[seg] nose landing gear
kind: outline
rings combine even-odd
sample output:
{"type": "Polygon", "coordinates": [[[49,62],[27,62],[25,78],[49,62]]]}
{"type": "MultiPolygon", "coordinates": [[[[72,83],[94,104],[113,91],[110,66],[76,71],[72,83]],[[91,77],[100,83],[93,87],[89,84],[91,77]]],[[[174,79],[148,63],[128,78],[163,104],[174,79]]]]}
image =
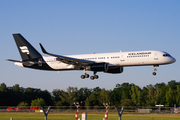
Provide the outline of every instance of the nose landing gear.
{"type": "Polygon", "coordinates": [[[159,65],[154,65],[154,72],[152,73],[155,77],[156,73],[155,71],[157,71],[157,67],[159,67],[159,65]]]}
{"type": "Polygon", "coordinates": [[[156,74],[156,72],[153,72],[154,77],[156,74]]]}

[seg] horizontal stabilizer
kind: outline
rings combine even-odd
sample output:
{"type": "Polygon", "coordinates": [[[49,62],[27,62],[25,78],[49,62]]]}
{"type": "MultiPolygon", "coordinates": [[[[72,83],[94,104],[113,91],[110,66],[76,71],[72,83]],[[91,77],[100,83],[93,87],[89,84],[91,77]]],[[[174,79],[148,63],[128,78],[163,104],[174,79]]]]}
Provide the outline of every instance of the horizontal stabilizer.
{"type": "Polygon", "coordinates": [[[15,60],[9,59],[5,59],[5,60],[13,62],[17,62],[22,63],[22,61],[15,60]]]}
{"type": "Polygon", "coordinates": [[[30,66],[34,65],[35,63],[31,61],[21,61],[9,59],[4,59],[8,61],[15,62],[16,64],[15,65],[18,63],[22,63],[23,65],[30,66]]]}

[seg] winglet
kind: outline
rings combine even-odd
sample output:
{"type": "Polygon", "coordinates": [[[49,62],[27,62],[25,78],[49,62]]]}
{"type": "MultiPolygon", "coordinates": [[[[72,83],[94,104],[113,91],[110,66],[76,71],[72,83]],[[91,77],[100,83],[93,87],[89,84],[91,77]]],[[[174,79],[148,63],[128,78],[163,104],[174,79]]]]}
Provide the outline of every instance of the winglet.
{"type": "Polygon", "coordinates": [[[41,43],[39,43],[42,51],[43,53],[48,54],[48,53],[44,48],[41,43]]]}
{"type": "Polygon", "coordinates": [[[43,44],[39,43],[41,48],[42,52],[49,55],[54,56],[54,54],[48,53],[42,45],[43,44]]]}

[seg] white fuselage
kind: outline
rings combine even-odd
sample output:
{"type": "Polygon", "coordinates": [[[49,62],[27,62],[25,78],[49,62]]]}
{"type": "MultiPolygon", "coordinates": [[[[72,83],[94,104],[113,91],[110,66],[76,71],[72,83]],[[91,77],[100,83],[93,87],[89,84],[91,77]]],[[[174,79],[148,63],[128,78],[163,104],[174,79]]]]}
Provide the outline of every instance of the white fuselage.
{"type": "MultiPolygon", "coordinates": [[[[168,64],[172,63],[176,61],[175,58],[174,58],[167,53],[166,52],[158,51],[134,51],[132,52],[124,52],[106,53],[91,54],[73,55],[65,55],[68,57],[80,59],[92,61],[97,62],[104,62],[109,63],[109,66],[120,66],[124,67],[129,66],[137,66],[156,65],[161,65],[168,64]]],[[[43,58],[45,61],[52,69],[57,70],[63,70],[74,69],[76,68],[72,65],[66,64],[62,62],[56,60],[56,57],[47,57],[43,56],[43,58]]]]}

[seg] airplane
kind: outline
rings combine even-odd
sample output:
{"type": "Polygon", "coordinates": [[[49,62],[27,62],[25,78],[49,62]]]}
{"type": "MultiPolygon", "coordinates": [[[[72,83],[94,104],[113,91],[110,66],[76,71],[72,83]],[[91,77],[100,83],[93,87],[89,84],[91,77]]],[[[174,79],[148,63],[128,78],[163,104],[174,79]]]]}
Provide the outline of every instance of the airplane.
{"type": "Polygon", "coordinates": [[[39,42],[42,51],[45,55],[46,54],[51,56],[43,56],[25,39],[22,35],[18,33],[19,34],[13,34],[13,36],[20,54],[22,59],[22,61],[9,59],[5,59],[8,61],[12,61],[15,65],[28,68],[43,70],[61,71],[66,70],[84,70],[84,74],[80,76],[82,79],[89,78],[89,74],[87,74],[87,71],[93,71],[94,76],[93,74],[90,78],[92,80],[97,79],[100,77],[95,73],[100,72],[115,74],[122,73],[124,69],[124,67],[135,66],[149,66],[153,65],[154,69],[153,75],[156,75],[157,67],[159,67],[159,65],[164,65],[173,63],[177,60],[176,59],[166,52],[154,50],[142,51],[121,52],[107,53],[82,54],[80,55],[58,55],[47,52],[40,42],[39,42]]]}

